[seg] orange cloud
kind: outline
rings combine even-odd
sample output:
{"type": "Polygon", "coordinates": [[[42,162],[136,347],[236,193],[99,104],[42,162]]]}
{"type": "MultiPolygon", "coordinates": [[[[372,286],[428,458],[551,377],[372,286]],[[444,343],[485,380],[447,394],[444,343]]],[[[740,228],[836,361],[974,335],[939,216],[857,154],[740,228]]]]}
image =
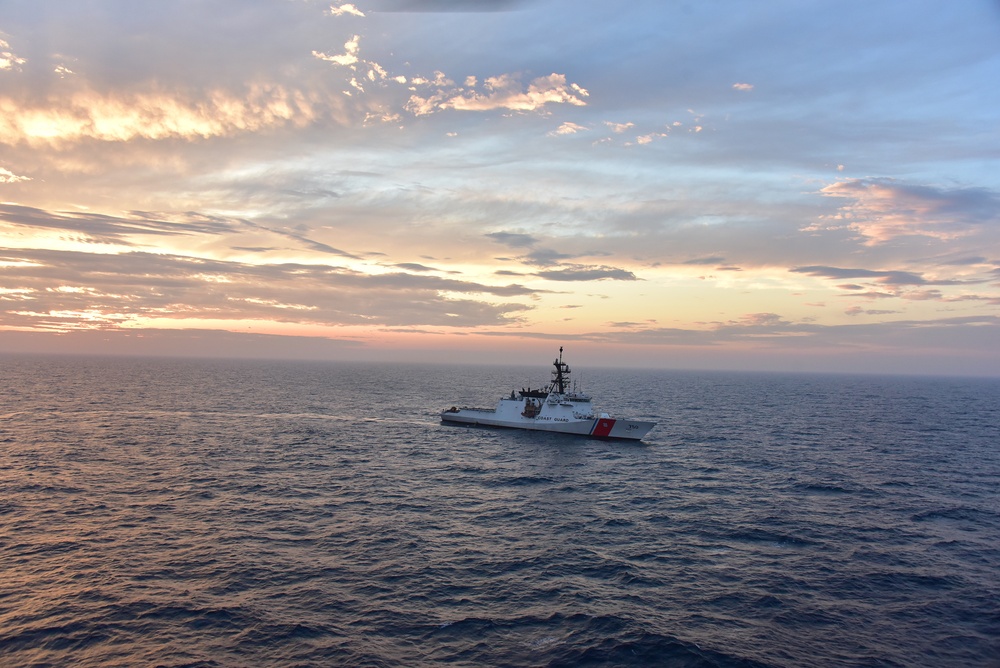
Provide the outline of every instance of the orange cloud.
{"type": "Polygon", "coordinates": [[[17,56],[11,51],[8,43],[0,38],[0,70],[19,70],[21,65],[28,61],[25,59],[17,56]]]}
{"type": "Polygon", "coordinates": [[[567,121],[562,123],[557,129],[549,133],[551,135],[567,135],[579,133],[587,130],[587,128],[575,123],[567,121]]]}
{"type": "Polygon", "coordinates": [[[55,98],[41,104],[26,104],[11,98],[0,97],[0,143],[57,144],[93,139],[101,141],[119,142],[137,139],[197,139],[263,130],[288,124],[300,127],[308,125],[339,104],[331,96],[286,88],[280,85],[252,84],[246,92],[220,90],[210,91],[200,97],[167,92],[103,93],[92,90],[82,90],[65,98],[55,98]]]}
{"type": "Polygon", "coordinates": [[[15,174],[4,168],[0,168],[0,183],[16,183],[22,181],[31,181],[30,177],[23,176],[15,174]]]}
{"type": "Polygon", "coordinates": [[[365,14],[352,4],[344,4],[338,7],[333,5],[330,7],[329,11],[332,16],[340,16],[348,14],[360,17],[365,17],[365,14]]]}
{"type": "Polygon", "coordinates": [[[331,55],[313,50],[312,55],[318,59],[344,66],[352,66],[359,62],[358,53],[360,49],[360,36],[355,35],[344,44],[345,53],[337,55],[331,55]]]}

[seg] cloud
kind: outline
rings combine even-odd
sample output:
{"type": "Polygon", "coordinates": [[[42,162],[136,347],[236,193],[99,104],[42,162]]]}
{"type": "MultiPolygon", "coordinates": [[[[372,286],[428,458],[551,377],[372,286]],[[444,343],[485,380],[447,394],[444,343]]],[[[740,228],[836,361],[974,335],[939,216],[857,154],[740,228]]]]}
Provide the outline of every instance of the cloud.
{"type": "Polygon", "coordinates": [[[339,6],[333,5],[330,7],[329,12],[333,16],[353,15],[359,17],[365,17],[365,14],[352,4],[344,4],[339,6]]]}
{"type": "Polygon", "coordinates": [[[263,265],[141,252],[96,255],[91,253],[29,249],[0,250],[5,290],[0,297],[7,310],[0,311],[0,327],[60,331],[131,326],[164,320],[182,320],[188,322],[265,321],[324,326],[368,325],[473,327],[511,323],[517,314],[531,307],[516,303],[494,303],[469,295],[489,295],[508,298],[530,296],[538,292],[518,284],[495,285],[399,272],[370,274],[338,266],[292,263],[263,265]]]}
{"type": "Polygon", "coordinates": [[[578,256],[549,249],[537,249],[517,259],[527,265],[545,267],[559,265],[562,260],[571,259],[578,256]]]}
{"type": "MultiPolygon", "coordinates": [[[[356,77],[350,79],[349,85],[361,94],[365,92],[365,81],[372,83],[406,85],[413,92],[402,108],[416,116],[425,116],[445,110],[468,111],[487,111],[499,109],[518,111],[532,111],[540,109],[548,104],[563,103],[585,107],[588,91],[576,84],[567,84],[565,75],[555,73],[533,79],[526,88],[521,84],[519,75],[509,73],[486,78],[481,87],[476,76],[470,75],[465,78],[464,85],[459,86],[441,71],[436,71],[433,77],[392,75],[380,63],[360,57],[360,36],[355,35],[344,44],[344,53],[333,55],[315,50],[311,53],[315,58],[357,71],[363,67],[368,70],[360,80],[356,77]],[[431,92],[422,94],[416,91],[430,88],[431,92]]],[[[394,120],[398,117],[393,112],[380,112],[383,117],[394,120]]],[[[560,128],[557,133],[571,132],[571,124],[560,128]]]]}
{"type": "Polygon", "coordinates": [[[483,236],[485,236],[513,248],[518,248],[529,247],[537,243],[537,239],[528,234],[504,232],[498,232],[488,233],[483,236]]]}
{"type": "Polygon", "coordinates": [[[587,128],[578,124],[567,121],[561,124],[557,129],[548,134],[555,136],[562,135],[568,135],[580,133],[588,130],[587,128]]]}
{"type": "Polygon", "coordinates": [[[37,208],[5,203],[0,203],[0,222],[26,228],[35,231],[43,230],[72,233],[91,243],[128,246],[134,245],[133,236],[156,236],[221,235],[231,231],[242,223],[238,221],[196,214],[182,214],[171,216],[151,214],[144,212],[135,212],[128,218],[102,214],[71,212],[51,212],[37,208]]]}
{"type": "Polygon", "coordinates": [[[0,168],[0,183],[15,183],[25,181],[31,181],[30,177],[17,175],[10,171],[4,168],[0,168]]]}
{"type": "Polygon", "coordinates": [[[764,328],[769,328],[789,325],[790,323],[784,320],[780,315],[773,313],[754,313],[744,315],[737,321],[731,322],[732,326],[764,328]]]}
{"type": "MultiPolygon", "coordinates": [[[[547,269],[530,274],[548,280],[570,282],[577,281],[612,280],[631,281],[638,280],[634,273],[628,270],[600,265],[591,265],[567,263],[563,261],[581,257],[591,257],[609,254],[601,251],[587,251],[580,253],[567,253],[547,248],[535,248],[526,254],[515,259],[523,264],[534,267],[542,267],[547,269]]],[[[539,240],[531,235],[503,232],[484,235],[514,248],[529,248],[537,244],[539,240]]],[[[516,272],[498,271],[495,274],[506,275],[523,275],[516,272]]]]}
{"type": "Polygon", "coordinates": [[[359,62],[358,54],[360,47],[360,36],[355,35],[344,44],[345,53],[337,55],[329,55],[325,53],[313,50],[312,55],[318,59],[321,60],[344,66],[352,66],[359,62]]]}
{"type": "MultiPolygon", "coordinates": [[[[956,302],[984,302],[993,306],[1000,306],[1000,296],[992,296],[973,294],[965,294],[953,297],[946,297],[942,295],[938,301],[955,303],[956,302]]],[[[927,298],[935,298],[930,296],[927,298]]]]}
{"type": "Polygon", "coordinates": [[[535,275],[550,281],[586,281],[605,280],[632,281],[638,280],[634,273],[627,270],[611,267],[602,266],[574,265],[566,266],[562,264],[562,268],[538,272],[535,275]]]}
{"type": "MultiPolygon", "coordinates": [[[[668,328],[633,326],[635,341],[813,337],[807,323],[783,324],[794,312],[856,325],[880,316],[846,317],[843,308],[905,308],[908,314],[994,312],[998,195],[986,133],[994,106],[969,91],[988,91],[986,42],[961,31],[926,31],[945,40],[933,57],[900,41],[857,40],[856,17],[830,12],[837,31],[815,32],[827,46],[788,68],[744,16],[698,17],[674,7],[655,12],[618,12],[610,23],[607,4],[582,3],[565,13],[551,3],[424,0],[330,0],[326,2],[193,3],[178,13],[162,3],[128,4],[129,12],[95,12],[68,0],[20,3],[0,53],[12,55],[0,71],[0,198],[23,205],[0,207],[0,239],[12,263],[32,262],[18,247],[84,251],[115,280],[78,272],[22,284],[28,264],[0,271],[3,305],[24,321],[91,323],[166,317],[189,298],[191,320],[269,318],[341,327],[369,320],[379,326],[427,332],[443,322],[490,322],[524,331],[528,303],[541,323],[579,316],[566,331],[583,332],[589,322],[630,322],[629,302],[640,299],[668,328]],[[691,48],[706,79],[664,64],[691,48]],[[519,15],[421,14],[485,9],[531,9],[519,15]],[[715,50],[720,33],[749,48],[715,50]],[[863,67],[874,57],[887,66],[876,75],[863,67]],[[171,256],[174,275],[154,262],[159,255],[171,256]],[[637,48],[635,34],[663,36],[637,48]],[[803,222],[817,221],[816,234],[799,234],[803,222]],[[741,317],[743,312],[779,314],[776,319],[741,317]],[[134,263],[125,251],[150,251],[134,263]],[[146,281],[143,262],[160,272],[146,281]],[[538,285],[566,296],[545,298],[538,285]],[[802,304],[827,302],[823,313],[802,304]],[[767,87],[763,102],[751,82],[767,87]]],[[[769,15],[771,38],[818,25],[805,11],[769,15]]],[[[943,11],[914,19],[932,23],[943,11]]]]}
{"type": "Polygon", "coordinates": [[[443,110],[472,111],[486,111],[500,109],[519,111],[534,111],[548,104],[566,103],[579,106],[587,105],[583,98],[590,94],[576,84],[567,84],[565,75],[553,73],[547,76],[535,78],[524,89],[517,74],[504,74],[485,79],[482,91],[455,88],[453,82],[446,79],[434,94],[425,97],[413,94],[405,108],[416,116],[423,116],[443,110]]]}
{"type": "Polygon", "coordinates": [[[941,262],[942,265],[951,266],[966,266],[986,264],[990,261],[981,256],[971,256],[952,260],[941,262]]]}
{"type": "Polygon", "coordinates": [[[397,263],[391,266],[408,271],[423,272],[435,272],[441,270],[417,263],[397,263]]]}
{"type": "Polygon", "coordinates": [[[933,289],[927,289],[923,290],[912,290],[900,295],[904,299],[912,301],[937,301],[944,300],[944,295],[941,290],[933,289]]]}
{"type": "MultiPolygon", "coordinates": [[[[943,302],[966,301],[990,301],[993,297],[982,297],[974,295],[947,295],[940,290],[927,288],[930,286],[968,286],[988,283],[990,279],[981,276],[965,277],[957,279],[928,278],[921,274],[903,271],[888,271],[820,266],[811,266],[790,269],[791,272],[836,280],[849,279],[873,279],[867,285],[855,283],[841,283],[834,287],[848,292],[844,296],[872,299],[900,298],[912,301],[939,301],[943,302]]],[[[864,313],[870,315],[879,314],[871,310],[857,310],[848,314],[864,313]]]]}
{"type": "Polygon", "coordinates": [[[276,234],[301,243],[308,248],[320,252],[355,259],[361,259],[358,255],[336,248],[322,242],[317,241],[299,233],[276,229],[249,221],[242,220],[239,222],[246,226],[264,231],[269,233],[276,234]]]}
{"type": "Polygon", "coordinates": [[[898,313],[898,311],[891,310],[869,309],[865,309],[859,306],[855,306],[845,310],[844,313],[851,316],[862,315],[885,315],[898,313]]]}
{"type": "Polygon", "coordinates": [[[9,44],[4,40],[0,39],[0,71],[7,70],[20,70],[20,66],[26,63],[26,59],[19,57],[13,53],[9,44]]]}
{"type": "Polygon", "coordinates": [[[834,229],[844,227],[860,234],[868,245],[877,245],[902,236],[923,236],[945,241],[973,234],[987,224],[1000,223],[1000,194],[986,188],[942,188],[926,185],[907,184],[888,178],[870,178],[866,179],[851,179],[830,184],[820,190],[821,195],[849,200],[836,215],[824,217],[817,228],[834,229]]]}
{"type": "MultiPolygon", "coordinates": [[[[666,133],[649,133],[636,137],[635,143],[639,145],[644,145],[652,143],[656,139],[667,137],[669,135],[666,133]]],[[[700,131],[700,127],[698,130],[700,131]]]]}
{"type": "MultiPolygon", "coordinates": [[[[200,236],[224,237],[248,230],[255,230],[289,239],[313,251],[354,259],[361,259],[356,255],[312,239],[301,233],[278,229],[246,220],[204,215],[191,212],[176,214],[133,211],[128,217],[74,212],[50,212],[40,209],[10,204],[0,204],[0,223],[26,228],[33,231],[69,232],[76,241],[116,246],[133,247],[145,245],[142,238],[172,237],[181,238],[200,236]]],[[[258,252],[265,250],[259,247],[251,250],[258,252]]]]}
{"type": "MultiPolygon", "coordinates": [[[[144,238],[170,237],[183,238],[200,236],[225,237],[248,231],[257,231],[291,240],[300,246],[316,252],[354,259],[361,259],[359,255],[333,247],[299,232],[256,223],[250,220],[200,214],[194,212],[178,213],[133,211],[126,216],[73,212],[52,212],[37,208],[0,203],[0,223],[26,228],[31,231],[69,232],[79,242],[129,247],[144,246],[144,238]]],[[[272,247],[232,246],[252,252],[264,252],[272,247]]]]}
{"type": "Polygon", "coordinates": [[[723,256],[706,256],[708,257],[695,258],[682,262],[686,265],[718,265],[726,261],[723,256]]]}
{"type": "Polygon", "coordinates": [[[268,130],[285,126],[304,127],[322,119],[338,119],[343,123],[343,104],[338,98],[315,91],[305,91],[276,84],[252,83],[243,91],[219,89],[193,93],[161,91],[131,92],[101,92],[89,89],[78,90],[66,96],[57,96],[38,102],[22,102],[0,95],[0,143],[15,145],[22,142],[32,145],[58,145],[90,139],[107,142],[126,142],[137,139],[162,140],[171,139],[194,140],[268,130]]]}
{"type": "MultiPolygon", "coordinates": [[[[823,266],[808,266],[790,269],[791,272],[839,280],[854,278],[874,278],[876,282],[888,285],[924,285],[929,282],[920,275],[911,272],[899,271],[882,271],[852,268],[843,268],[823,266]]],[[[943,281],[936,284],[951,284],[955,281],[943,281]]]]}
{"type": "Polygon", "coordinates": [[[390,12],[496,12],[511,11],[523,4],[525,0],[373,0],[375,11],[390,12]]]}
{"type": "Polygon", "coordinates": [[[605,125],[609,127],[612,132],[619,134],[623,133],[629,129],[634,128],[634,123],[630,122],[624,123],[618,123],[607,121],[605,121],[605,125]]]}
{"type": "Polygon", "coordinates": [[[857,297],[867,299],[886,299],[897,298],[901,296],[899,291],[886,292],[875,290],[868,290],[868,291],[842,296],[851,297],[857,297]]]}
{"type": "MultiPolygon", "coordinates": [[[[586,105],[587,90],[556,73],[521,84],[519,74],[500,74],[477,84],[473,74],[461,86],[439,71],[430,77],[392,72],[390,67],[362,56],[362,37],[356,34],[343,35],[343,50],[325,50],[322,42],[331,22],[310,21],[310,7],[289,2],[266,10],[247,10],[240,20],[220,21],[216,6],[202,6],[186,21],[144,26],[151,38],[145,49],[130,48],[131,41],[114,39],[115,23],[93,17],[89,26],[110,47],[100,52],[80,38],[63,37],[49,57],[51,77],[17,77],[0,92],[0,144],[63,147],[92,140],[125,143],[136,139],[201,141],[206,139],[298,129],[400,123],[406,110],[419,117],[443,111],[538,110],[553,104],[586,105]],[[271,28],[274,23],[280,27],[273,38],[248,44],[247,27],[271,28]],[[343,71],[334,77],[324,68],[309,68],[309,61],[321,60],[343,71]],[[112,54],[122,55],[112,68],[101,62],[112,54]],[[280,40],[285,34],[301,35],[301,42],[280,40]],[[210,36],[205,26],[226,26],[210,36]],[[72,71],[63,62],[71,53],[72,71]]],[[[0,72],[17,69],[25,60],[15,55],[5,40],[0,42],[0,72]]],[[[326,13],[337,19],[362,17],[366,14],[354,4],[333,4],[326,13]]],[[[475,7],[459,3],[451,8],[513,9],[512,3],[477,3],[475,7]]],[[[39,11],[33,18],[42,27],[47,16],[39,11]]],[[[152,24],[157,11],[139,13],[152,24]]],[[[405,56],[395,67],[411,67],[405,56]]],[[[447,2],[435,9],[450,8],[447,2]]]]}

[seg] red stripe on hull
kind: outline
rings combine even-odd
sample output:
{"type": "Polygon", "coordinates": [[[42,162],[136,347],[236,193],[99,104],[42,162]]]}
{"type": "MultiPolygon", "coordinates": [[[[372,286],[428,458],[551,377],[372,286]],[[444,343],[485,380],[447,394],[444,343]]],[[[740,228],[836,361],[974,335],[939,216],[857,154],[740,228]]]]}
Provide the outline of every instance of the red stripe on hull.
{"type": "Polygon", "coordinates": [[[591,436],[604,437],[608,437],[616,422],[616,419],[606,418],[600,418],[596,420],[591,432],[591,436]]]}

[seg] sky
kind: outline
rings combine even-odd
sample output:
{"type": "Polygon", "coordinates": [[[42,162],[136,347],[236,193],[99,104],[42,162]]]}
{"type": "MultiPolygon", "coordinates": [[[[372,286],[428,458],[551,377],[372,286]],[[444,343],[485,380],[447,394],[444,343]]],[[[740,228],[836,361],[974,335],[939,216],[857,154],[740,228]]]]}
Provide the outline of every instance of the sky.
{"type": "Polygon", "coordinates": [[[1000,375],[1000,1],[842,0],[732,0],[600,2],[587,0],[356,0],[353,4],[289,0],[45,0],[5,0],[0,6],[0,351],[321,359],[548,364],[561,345],[577,366],[1000,375]]]}

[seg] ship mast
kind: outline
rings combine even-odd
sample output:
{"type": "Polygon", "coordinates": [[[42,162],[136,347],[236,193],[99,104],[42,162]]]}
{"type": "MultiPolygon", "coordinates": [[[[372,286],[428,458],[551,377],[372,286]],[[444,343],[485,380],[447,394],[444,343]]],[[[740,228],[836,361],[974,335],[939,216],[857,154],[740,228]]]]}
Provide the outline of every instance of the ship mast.
{"type": "Polygon", "coordinates": [[[552,372],[553,376],[552,390],[562,394],[566,394],[566,386],[569,382],[568,376],[570,375],[571,371],[568,365],[562,361],[563,347],[561,346],[559,350],[559,358],[554,361],[555,370],[552,372]]]}

